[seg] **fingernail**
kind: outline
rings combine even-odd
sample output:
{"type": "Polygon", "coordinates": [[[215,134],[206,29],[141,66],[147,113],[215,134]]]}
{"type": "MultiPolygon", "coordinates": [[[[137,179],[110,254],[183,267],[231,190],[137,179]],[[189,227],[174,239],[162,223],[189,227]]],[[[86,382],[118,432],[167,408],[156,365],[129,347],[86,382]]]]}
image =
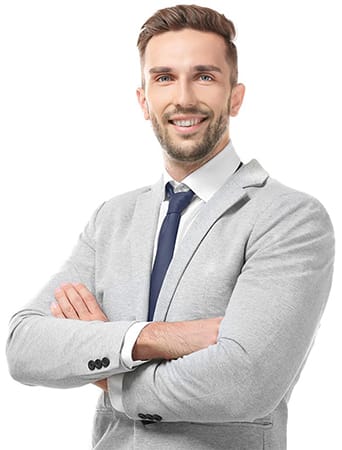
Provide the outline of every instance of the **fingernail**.
{"type": "Polygon", "coordinates": [[[57,307],[57,303],[56,302],[52,302],[51,304],[51,308],[56,309],[57,307]]]}

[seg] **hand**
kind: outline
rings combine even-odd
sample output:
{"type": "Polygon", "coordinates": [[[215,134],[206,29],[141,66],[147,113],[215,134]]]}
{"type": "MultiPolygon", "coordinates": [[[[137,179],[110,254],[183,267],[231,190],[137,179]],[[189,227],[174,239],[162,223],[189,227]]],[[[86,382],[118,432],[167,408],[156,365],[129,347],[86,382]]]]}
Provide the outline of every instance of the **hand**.
{"type": "Polygon", "coordinates": [[[219,317],[216,318],[205,319],[177,322],[153,322],[142,329],[138,337],[132,352],[133,360],[164,359],[176,359],[207,347],[216,344],[220,324],[223,318],[219,317]]]}
{"type": "MultiPolygon", "coordinates": [[[[104,321],[109,321],[99,306],[95,298],[92,294],[83,284],[79,283],[73,284],[69,283],[63,285],[55,290],[55,298],[57,302],[52,303],[50,308],[53,316],[57,318],[72,319],[87,321],[97,320],[104,321]]],[[[103,379],[93,383],[106,392],[108,392],[107,379],[103,379]]]]}
{"type": "Polygon", "coordinates": [[[105,392],[108,392],[108,388],[107,379],[102,379],[104,380],[100,380],[93,383],[94,384],[100,388],[105,392]]]}
{"type": "Polygon", "coordinates": [[[109,321],[97,303],[96,299],[88,289],[82,283],[73,283],[63,284],[63,285],[55,290],[55,298],[57,302],[53,302],[50,307],[52,315],[57,318],[62,318],[89,321],[97,320],[104,321],[109,321]]]}

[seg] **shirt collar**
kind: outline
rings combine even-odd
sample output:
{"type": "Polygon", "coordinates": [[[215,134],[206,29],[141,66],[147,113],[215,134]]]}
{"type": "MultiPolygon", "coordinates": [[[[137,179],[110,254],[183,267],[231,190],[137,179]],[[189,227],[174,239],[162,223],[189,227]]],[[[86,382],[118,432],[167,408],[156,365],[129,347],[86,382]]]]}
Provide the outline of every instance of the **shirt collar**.
{"type": "Polygon", "coordinates": [[[240,164],[240,159],[235,150],[231,141],[230,140],[227,146],[205,164],[182,180],[181,184],[173,179],[164,168],[163,177],[165,186],[167,182],[171,182],[174,187],[176,192],[184,190],[183,184],[189,188],[202,200],[206,202],[220,189],[229,177],[233,174],[240,164]]]}

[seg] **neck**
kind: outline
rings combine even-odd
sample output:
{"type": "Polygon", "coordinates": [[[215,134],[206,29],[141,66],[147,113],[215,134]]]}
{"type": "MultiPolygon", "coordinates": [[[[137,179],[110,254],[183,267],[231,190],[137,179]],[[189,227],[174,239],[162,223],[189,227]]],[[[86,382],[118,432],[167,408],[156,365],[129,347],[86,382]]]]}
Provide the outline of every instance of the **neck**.
{"type": "Polygon", "coordinates": [[[164,159],[165,169],[174,180],[180,182],[183,180],[189,175],[198,169],[205,164],[223,150],[227,145],[229,141],[229,136],[226,136],[210,153],[200,160],[188,162],[189,161],[180,161],[170,158],[164,151],[164,159]]]}

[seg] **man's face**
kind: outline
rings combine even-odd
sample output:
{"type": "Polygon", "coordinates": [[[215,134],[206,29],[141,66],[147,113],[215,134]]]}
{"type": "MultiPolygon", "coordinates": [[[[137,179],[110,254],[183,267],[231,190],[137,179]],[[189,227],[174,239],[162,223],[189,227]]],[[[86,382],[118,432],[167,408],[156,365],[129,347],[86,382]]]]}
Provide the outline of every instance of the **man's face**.
{"type": "Polygon", "coordinates": [[[226,57],[226,46],[222,37],[213,33],[202,32],[190,29],[167,32],[153,37],[149,42],[146,49],[144,61],[143,74],[145,81],[145,89],[138,89],[137,94],[146,119],[150,119],[155,133],[167,156],[175,161],[194,162],[209,159],[226,145],[229,139],[228,125],[229,121],[229,115],[236,115],[241,104],[243,96],[243,85],[238,85],[232,89],[230,82],[230,69],[226,57]]]}

